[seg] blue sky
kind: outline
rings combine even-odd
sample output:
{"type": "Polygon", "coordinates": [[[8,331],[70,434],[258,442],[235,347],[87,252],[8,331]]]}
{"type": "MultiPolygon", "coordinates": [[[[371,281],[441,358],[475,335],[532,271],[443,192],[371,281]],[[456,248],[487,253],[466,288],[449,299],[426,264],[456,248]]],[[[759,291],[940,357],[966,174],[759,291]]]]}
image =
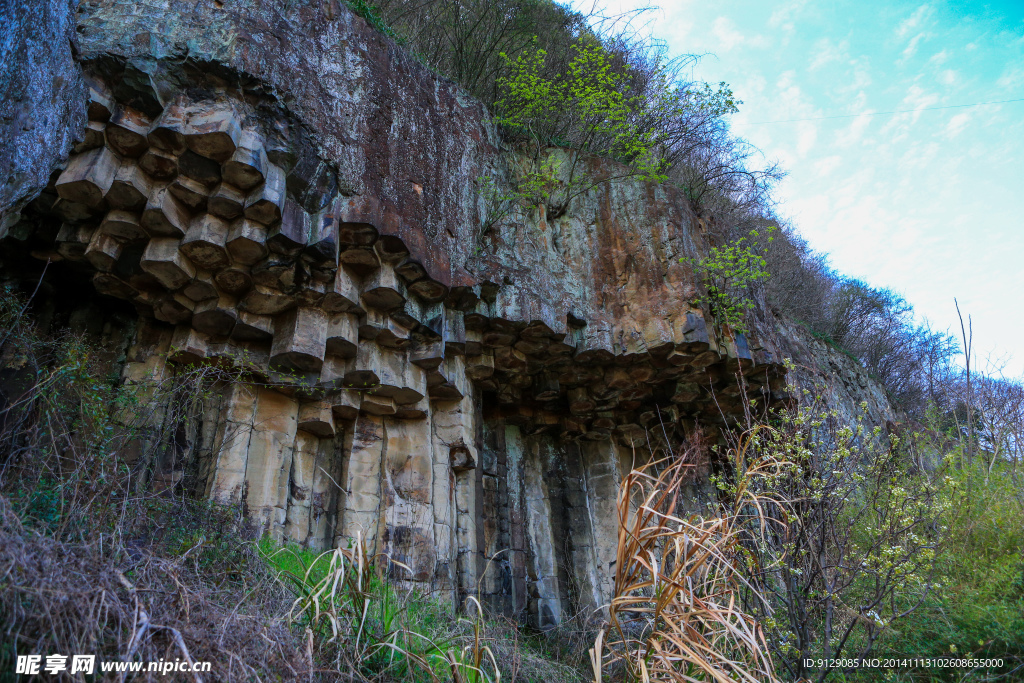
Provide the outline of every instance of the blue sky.
{"type": "MultiPolygon", "coordinates": [[[[816,250],[827,253],[837,270],[901,293],[935,328],[959,331],[953,299],[973,318],[976,354],[983,365],[987,355],[1004,362],[1007,375],[1024,375],[1024,102],[912,113],[779,123],[766,122],[1020,99],[1024,99],[1024,2],[916,2],[864,0],[857,2],[782,2],[661,0],[660,9],[649,15],[652,34],[666,41],[672,53],[706,53],[693,75],[711,82],[726,81],[744,103],[732,118],[733,131],[756,145],[768,158],[779,160],[790,174],[777,190],[781,215],[788,217],[816,250]]],[[[612,10],[643,3],[613,0],[599,4],[612,10]]]]}

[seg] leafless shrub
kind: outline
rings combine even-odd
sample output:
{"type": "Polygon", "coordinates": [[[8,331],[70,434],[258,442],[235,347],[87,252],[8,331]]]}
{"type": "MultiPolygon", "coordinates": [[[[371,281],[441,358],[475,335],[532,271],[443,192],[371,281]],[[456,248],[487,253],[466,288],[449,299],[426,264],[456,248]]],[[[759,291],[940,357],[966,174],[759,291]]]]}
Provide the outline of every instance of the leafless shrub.
{"type": "Polygon", "coordinates": [[[764,288],[767,301],[779,315],[802,324],[815,336],[856,358],[887,391],[892,402],[916,420],[923,420],[929,404],[941,404],[952,372],[952,361],[959,348],[952,336],[915,319],[911,305],[891,290],[873,287],[861,281],[840,275],[829,266],[825,257],[812,251],[792,229],[784,226],[772,242],[762,241],[760,248],[765,257],[770,275],[764,288]]]}
{"type": "Polygon", "coordinates": [[[403,37],[411,50],[433,69],[462,85],[466,90],[489,104],[497,98],[496,81],[505,64],[502,53],[514,58],[524,50],[535,44],[553,54],[568,56],[570,44],[583,33],[590,33],[589,20],[592,15],[574,11],[562,5],[541,0],[383,0],[375,4],[384,21],[403,37]]]}
{"type": "MultiPolygon", "coordinates": [[[[249,680],[255,676],[309,679],[310,667],[300,642],[286,627],[287,595],[253,556],[251,544],[235,543],[229,536],[217,540],[218,551],[237,554],[235,571],[246,580],[224,580],[199,563],[213,563],[214,555],[202,560],[204,538],[214,535],[207,528],[197,543],[177,557],[166,557],[134,537],[121,544],[115,536],[82,533],[86,540],[70,543],[26,529],[5,498],[0,496],[0,575],[5,576],[0,606],[4,642],[9,644],[0,658],[6,672],[17,653],[41,654],[66,653],[95,654],[98,660],[149,661],[182,659],[213,664],[207,680],[249,680]]],[[[156,680],[161,677],[147,672],[140,680],[156,680]]],[[[231,571],[229,562],[222,557],[221,571],[231,571]]]]}
{"type": "Polygon", "coordinates": [[[5,672],[18,654],[94,653],[100,661],[192,660],[210,662],[217,681],[260,677],[309,678],[312,670],[299,640],[287,629],[287,595],[256,554],[253,535],[235,510],[208,505],[182,497],[184,482],[157,481],[162,466],[184,456],[178,425],[202,408],[213,384],[227,378],[213,368],[182,371],[178,376],[129,386],[117,383],[109,355],[75,336],[42,337],[25,314],[27,306],[10,293],[0,295],[0,320],[5,333],[0,351],[0,375],[4,378],[0,416],[0,571],[4,588],[0,593],[0,641],[4,642],[0,663],[5,672]]]}

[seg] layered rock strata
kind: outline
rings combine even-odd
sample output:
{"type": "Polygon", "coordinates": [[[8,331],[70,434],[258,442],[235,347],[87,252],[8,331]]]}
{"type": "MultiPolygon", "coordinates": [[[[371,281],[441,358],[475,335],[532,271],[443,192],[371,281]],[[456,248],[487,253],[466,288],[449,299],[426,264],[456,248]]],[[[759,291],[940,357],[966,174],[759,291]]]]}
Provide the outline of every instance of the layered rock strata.
{"type": "Polygon", "coordinates": [[[32,202],[4,218],[7,270],[23,272],[22,256],[89,282],[99,296],[129,305],[139,320],[127,346],[122,374],[131,383],[206,364],[231,371],[204,414],[183,419],[180,442],[155,464],[154,485],[238,505],[271,536],[313,548],[334,547],[358,536],[392,560],[395,577],[453,596],[479,595],[489,606],[547,625],[605,603],[614,571],[617,484],[634,461],[680,444],[697,424],[722,425],[741,414],[748,398],[770,406],[786,400],[780,356],[764,335],[738,335],[716,327],[693,302],[698,286],[680,258],[705,250],[701,221],[671,189],[630,181],[596,188],[565,218],[548,222],[541,211],[519,216],[486,239],[477,236],[482,201],[473,180],[499,171],[505,158],[482,107],[412,63],[346,11],[259,4],[229,12],[201,1],[190,14],[87,2],[79,18],[86,90],[80,97],[88,118],[66,163],[32,202]],[[271,36],[280,51],[275,63],[265,50],[271,36]]]}

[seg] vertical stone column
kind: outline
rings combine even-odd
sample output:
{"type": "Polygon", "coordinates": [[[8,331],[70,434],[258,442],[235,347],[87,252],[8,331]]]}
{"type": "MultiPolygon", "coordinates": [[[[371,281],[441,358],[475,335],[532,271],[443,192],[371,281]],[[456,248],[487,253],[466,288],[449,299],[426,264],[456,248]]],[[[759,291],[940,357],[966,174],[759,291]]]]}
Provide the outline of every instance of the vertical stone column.
{"type": "MultiPolygon", "coordinates": [[[[520,482],[511,482],[509,476],[509,460],[506,439],[508,428],[503,418],[481,419],[482,445],[480,452],[480,505],[483,515],[479,521],[482,557],[485,563],[480,590],[482,602],[495,613],[515,614],[517,610],[525,608],[525,582],[520,586],[517,594],[513,575],[516,553],[520,555],[521,575],[525,578],[524,548],[521,543],[517,548],[513,546],[511,530],[511,501],[510,490],[514,490],[517,496],[521,489],[520,482]]],[[[518,427],[510,427],[515,430],[513,438],[519,436],[518,427]]]]}
{"type": "Polygon", "coordinates": [[[224,407],[224,398],[227,391],[227,383],[217,381],[208,391],[202,406],[202,412],[199,417],[200,423],[195,431],[195,442],[193,448],[194,461],[190,466],[191,471],[188,475],[191,488],[189,493],[197,497],[203,497],[215,472],[217,455],[214,449],[219,425],[219,419],[224,407]]]}
{"type": "Polygon", "coordinates": [[[298,400],[269,389],[259,388],[257,392],[257,403],[245,471],[246,490],[243,497],[249,516],[276,540],[282,540],[288,499],[288,479],[297,431],[298,400]]]}
{"type": "Polygon", "coordinates": [[[135,462],[145,454],[150,453],[161,446],[161,430],[167,407],[157,389],[159,384],[167,380],[169,376],[166,360],[171,341],[171,331],[141,319],[137,327],[134,341],[128,350],[122,372],[123,381],[137,393],[141,407],[119,414],[119,423],[136,428],[136,437],[124,446],[125,459],[129,462],[135,462]]]}
{"type": "Polygon", "coordinates": [[[623,448],[612,441],[599,441],[580,444],[580,450],[586,486],[589,524],[592,531],[593,547],[594,607],[601,607],[603,613],[607,612],[605,607],[610,599],[614,586],[615,565],[619,527],[618,502],[619,488],[622,478],[620,463],[623,458],[623,448]]]}
{"type": "Polygon", "coordinates": [[[312,501],[314,476],[320,447],[320,439],[306,431],[300,430],[296,433],[294,452],[291,462],[287,513],[283,538],[289,543],[306,544],[310,535],[310,509],[312,501]]]}
{"type": "Polygon", "coordinates": [[[511,614],[516,615],[528,607],[529,602],[527,566],[530,555],[527,539],[527,512],[525,500],[525,491],[524,442],[519,426],[501,424],[504,434],[503,444],[504,448],[508,507],[507,513],[510,561],[512,578],[509,604],[511,614]]]}
{"type": "Polygon", "coordinates": [[[227,386],[224,391],[212,451],[215,459],[212,475],[208,478],[206,497],[214,502],[222,504],[240,504],[244,496],[249,445],[256,417],[257,387],[243,383],[235,383],[227,386]]]}
{"type": "Polygon", "coordinates": [[[478,493],[477,470],[473,468],[455,473],[455,505],[456,569],[457,581],[461,604],[468,595],[475,595],[478,591],[478,579],[482,565],[478,539],[478,493]]]}
{"type": "MultiPolygon", "coordinates": [[[[456,536],[457,524],[456,483],[459,475],[453,468],[451,447],[443,442],[438,435],[438,430],[447,437],[447,427],[437,425],[438,418],[445,424],[449,424],[453,417],[446,412],[450,404],[444,403],[439,414],[437,406],[433,404],[430,417],[431,439],[430,447],[432,474],[431,506],[433,517],[436,562],[432,582],[433,588],[443,600],[453,599],[453,591],[457,585],[457,561],[459,544],[456,536]]],[[[462,472],[472,471],[473,457],[469,448],[463,451],[457,450],[455,466],[462,472]]]]}
{"type": "Polygon", "coordinates": [[[385,512],[386,531],[383,539],[385,551],[393,562],[391,569],[396,578],[427,584],[432,580],[437,559],[434,537],[434,521],[431,507],[433,475],[430,424],[424,419],[407,421],[385,418],[384,473],[383,481],[385,486],[387,506],[385,512]]]}
{"type": "Polygon", "coordinates": [[[591,495],[583,451],[608,442],[578,442],[568,444],[562,449],[563,473],[562,479],[563,499],[563,514],[553,522],[556,529],[560,526],[562,533],[557,534],[564,539],[562,547],[556,549],[556,553],[562,550],[563,564],[561,568],[568,583],[563,586],[563,595],[571,604],[563,604],[563,609],[569,608],[578,613],[588,622],[595,609],[601,604],[596,555],[597,549],[591,514],[591,495]]]}
{"type": "MultiPolygon", "coordinates": [[[[463,397],[457,401],[432,401],[432,437],[435,477],[434,496],[435,536],[444,547],[439,547],[438,562],[450,563],[445,569],[449,570],[454,560],[460,602],[477,592],[477,579],[482,568],[478,523],[478,466],[479,460],[475,392],[472,386],[467,386],[463,397]],[[447,545],[453,528],[455,541],[454,546],[447,545]]],[[[448,368],[452,374],[465,372],[462,357],[455,357],[449,362],[457,367],[448,368]]]]}
{"type": "Polygon", "coordinates": [[[527,568],[529,580],[528,589],[529,598],[528,607],[529,621],[537,628],[545,629],[558,625],[561,620],[561,591],[555,541],[552,526],[552,508],[540,445],[535,438],[526,442],[526,449],[523,455],[524,496],[528,542],[531,550],[529,563],[527,568]]]}
{"type": "Polygon", "coordinates": [[[319,445],[312,483],[312,492],[310,510],[310,527],[309,548],[321,550],[336,547],[336,539],[343,538],[342,527],[347,498],[345,490],[341,488],[347,466],[347,460],[352,448],[354,430],[352,422],[336,422],[337,431],[334,439],[321,439],[319,445]]]}
{"type": "Polygon", "coordinates": [[[358,535],[366,541],[368,551],[375,554],[381,550],[380,537],[383,530],[381,477],[385,432],[382,417],[361,413],[355,419],[351,445],[344,466],[341,484],[345,490],[343,505],[338,513],[342,518],[334,544],[343,546],[358,535]]]}

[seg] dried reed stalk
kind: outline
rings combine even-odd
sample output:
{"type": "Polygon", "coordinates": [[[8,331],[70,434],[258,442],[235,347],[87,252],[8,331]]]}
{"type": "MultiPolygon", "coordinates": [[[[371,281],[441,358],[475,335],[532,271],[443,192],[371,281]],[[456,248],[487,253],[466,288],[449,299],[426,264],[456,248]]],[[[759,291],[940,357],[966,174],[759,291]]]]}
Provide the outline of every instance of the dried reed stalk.
{"type": "Polygon", "coordinates": [[[709,518],[681,513],[681,489],[691,478],[700,443],[693,444],[683,456],[673,456],[633,469],[622,481],[618,500],[619,528],[614,595],[609,607],[609,632],[599,634],[592,656],[597,681],[608,664],[621,663],[628,679],[644,681],[699,681],[769,683],[777,681],[767,642],[757,621],[738,605],[741,579],[739,550],[740,534],[736,519],[741,509],[761,511],[756,500],[753,507],[736,504],[722,516],[709,518]]]}

